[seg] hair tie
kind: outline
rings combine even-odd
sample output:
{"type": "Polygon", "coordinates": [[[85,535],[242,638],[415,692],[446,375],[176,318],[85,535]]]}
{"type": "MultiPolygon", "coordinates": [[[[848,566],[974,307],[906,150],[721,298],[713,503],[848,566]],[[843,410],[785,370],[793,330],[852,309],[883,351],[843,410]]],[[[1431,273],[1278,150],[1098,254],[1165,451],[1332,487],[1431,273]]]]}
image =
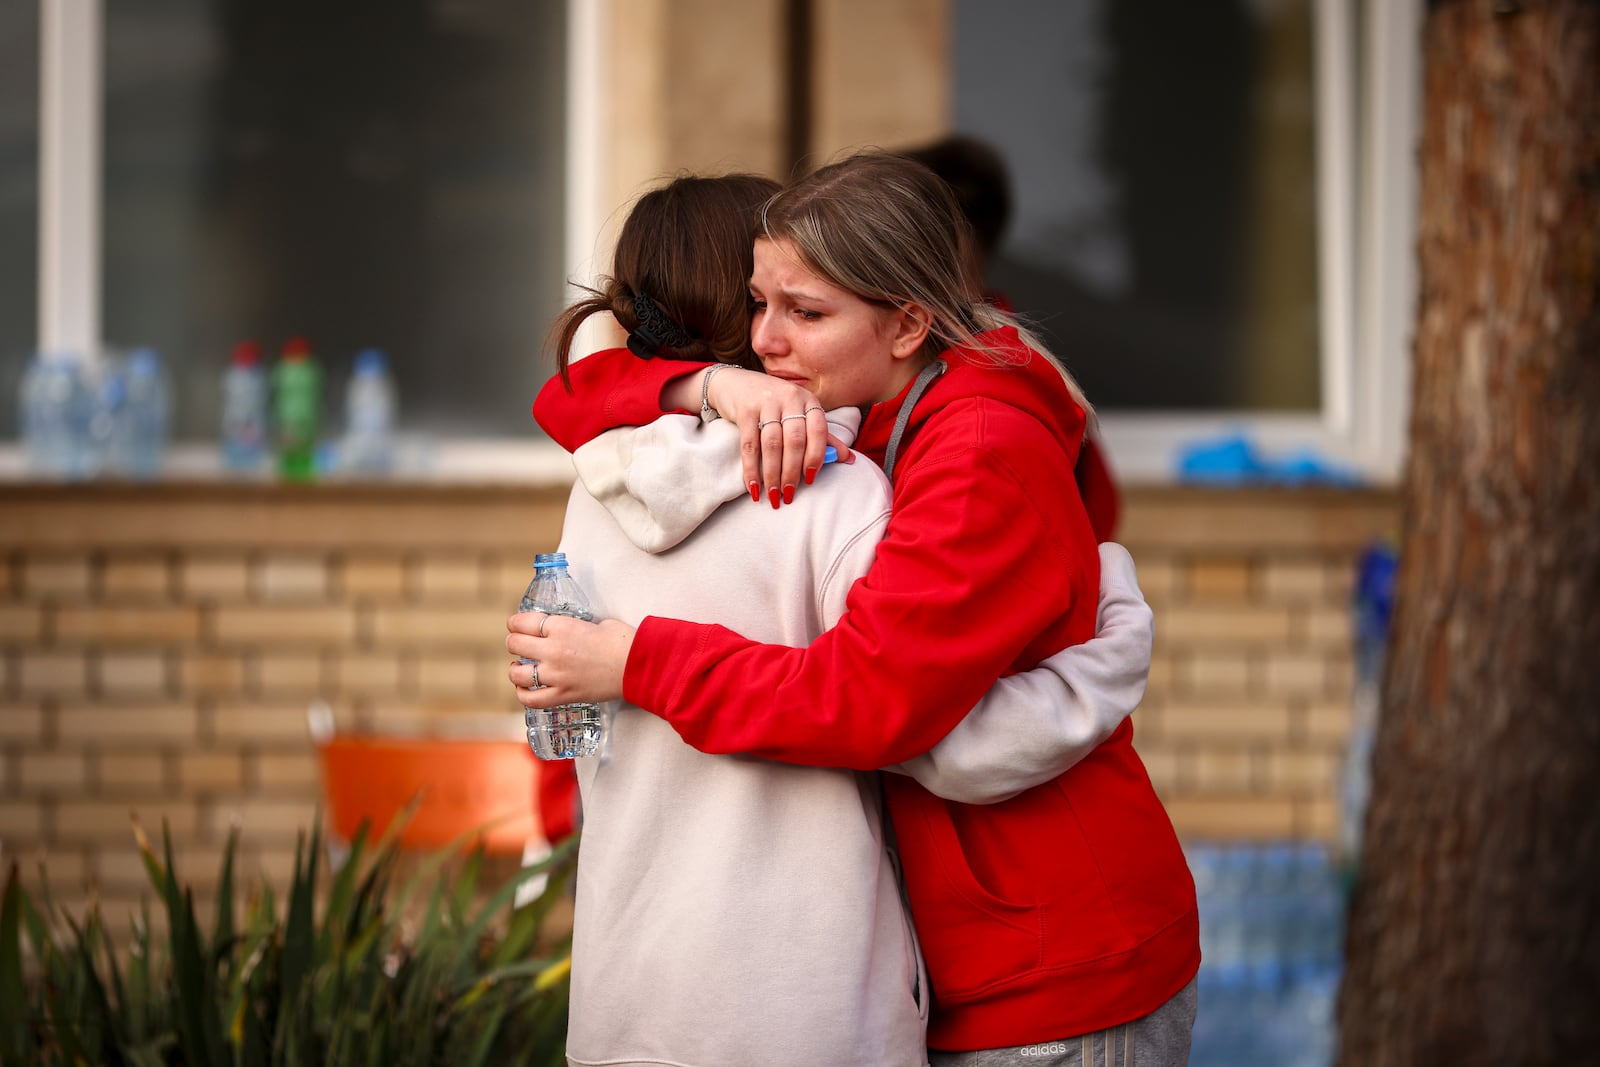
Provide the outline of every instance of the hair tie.
{"type": "Polygon", "coordinates": [[[641,291],[634,296],[633,307],[637,324],[627,337],[628,348],[642,358],[648,359],[656,356],[663,347],[684,348],[692,344],[693,339],[684,328],[664,313],[647,294],[641,291]]]}

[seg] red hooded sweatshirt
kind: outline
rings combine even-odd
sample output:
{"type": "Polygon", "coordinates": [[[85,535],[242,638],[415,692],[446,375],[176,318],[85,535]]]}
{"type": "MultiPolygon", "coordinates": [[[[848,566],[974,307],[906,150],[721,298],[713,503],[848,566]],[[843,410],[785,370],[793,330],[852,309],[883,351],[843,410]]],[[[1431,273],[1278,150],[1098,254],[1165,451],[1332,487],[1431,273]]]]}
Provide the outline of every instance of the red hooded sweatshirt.
{"type": "MultiPolygon", "coordinates": [[[[638,628],[623,680],[626,699],[663,717],[690,745],[710,753],[742,753],[808,765],[876,769],[928,751],[965,715],[998,676],[1022,671],[1094,633],[1099,575],[1095,539],[1076,494],[1067,493],[1085,422],[1056,370],[1007,328],[978,340],[993,352],[946,352],[948,368],[917,402],[893,472],[893,513],[869,574],[851,589],[843,619],[806,649],[756,644],[722,627],[650,617],[638,628]]],[[[1064,775],[1000,805],[972,806],[943,801],[901,775],[884,775],[884,788],[934,996],[928,1045],[945,1051],[1005,1047],[1054,1040],[1114,1026],[1148,1014],[1185,987],[1199,969],[1198,920],[1194,887],[1176,835],[1134,749],[1131,721],[1064,775]]],[[[658,415],[661,387],[696,367],[676,363],[643,364],[617,349],[574,365],[575,399],[555,379],[539,394],[534,415],[568,449],[615,425],[648,422],[658,415]]],[[[881,463],[905,393],[869,409],[855,448],[881,463]]]]}

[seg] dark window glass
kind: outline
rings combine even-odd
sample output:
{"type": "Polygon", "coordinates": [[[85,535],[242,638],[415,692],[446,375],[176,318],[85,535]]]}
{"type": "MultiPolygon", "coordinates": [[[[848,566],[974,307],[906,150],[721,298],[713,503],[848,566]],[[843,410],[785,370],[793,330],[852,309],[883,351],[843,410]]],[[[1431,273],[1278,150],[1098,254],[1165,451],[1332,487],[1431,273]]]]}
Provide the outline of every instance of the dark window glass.
{"type": "Polygon", "coordinates": [[[1101,409],[1305,411],[1320,408],[1311,0],[1218,0],[1183,5],[1144,0],[1037,0],[1002,5],[955,0],[955,127],[997,146],[1009,164],[1016,201],[1011,225],[988,273],[990,283],[1037,323],[1101,409]]]}
{"type": "Polygon", "coordinates": [[[471,436],[518,436],[534,432],[528,404],[547,372],[538,357],[544,329],[563,301],[564,4],[556,0],[120,0],[106,5],[104,333],[114,346],[156,345],[173,367],[179,391],[178,436],[209,439],[217,433],[217,380],[236,341],[255,338],[272,359],[290,336],[306,337],[327,369],[329,411],[339,410],[343,381],[358,350],[375,345],[388,351],[399,383],[402,429],[471,436]]]}
{"type": "Polygon", "coordinates": [[[16,393],[23,367],[31,357],[37,341],[39,190],[39,4],[25,3],[0,4],[0,439],[16,436],[16,393]]]}

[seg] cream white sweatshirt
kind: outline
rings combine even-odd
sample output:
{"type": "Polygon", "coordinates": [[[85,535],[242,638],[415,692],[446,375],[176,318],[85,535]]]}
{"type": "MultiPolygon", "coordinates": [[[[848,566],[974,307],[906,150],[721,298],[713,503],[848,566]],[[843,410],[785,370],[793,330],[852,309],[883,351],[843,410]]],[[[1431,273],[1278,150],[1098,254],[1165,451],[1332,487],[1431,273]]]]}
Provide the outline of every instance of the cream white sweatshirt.
{"type": "MultiPolygon", "coordinates": [[[[699,753],[683,742],[665,722],[632,706],[615,708],[602,755],[578,761],[584,823],[578,871],[568,1055],[571,1064],[703,1067],[893,1067],[925,1064],[925,980],[884,837],[876,776],[699,753]]],[[[882,473],[869,463],[826,466],[793,503],[779,510],[753,505],[743,491],[734,426],[670,415],[647,427],[610,431],[574,454],[579,479],[569,503],[561,547],[598,615],[636,624],[648,613],[721,623],[757,640],[802,646],[841,615],[849,587],[867,568],[888,517],[889,490],[882,473]]],[[[848,441],[855,435],[849,417],[829,416],[848,441]]]]}

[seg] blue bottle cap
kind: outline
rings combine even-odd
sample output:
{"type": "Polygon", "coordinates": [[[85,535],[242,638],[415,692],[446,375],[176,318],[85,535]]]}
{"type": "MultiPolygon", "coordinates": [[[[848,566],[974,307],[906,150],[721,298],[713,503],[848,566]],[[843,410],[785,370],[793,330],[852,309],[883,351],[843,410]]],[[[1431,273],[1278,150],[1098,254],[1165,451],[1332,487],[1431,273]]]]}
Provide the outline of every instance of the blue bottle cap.
{"type": "Polygon", "coordinates": [[[387,368],[387,359],[382,349],[370,347],[359,351],[355,359],[354,370],[357,374],[368,375],[383,374],[387,368]]]}
{"type": "Polygon", "coordinates": [[[137,376],[154,376],[160,372],[160,358],[155,349],[148,347],[141,347],[130,354],[128,358],[127,370],[130,375],[137,376]]]}
{"type": "Polygon", "coordinates": [[[825,464],[836,462],[838,458],[837,450],[834,446],[830,445],[825,447],[823,462],[825,464]]]}

